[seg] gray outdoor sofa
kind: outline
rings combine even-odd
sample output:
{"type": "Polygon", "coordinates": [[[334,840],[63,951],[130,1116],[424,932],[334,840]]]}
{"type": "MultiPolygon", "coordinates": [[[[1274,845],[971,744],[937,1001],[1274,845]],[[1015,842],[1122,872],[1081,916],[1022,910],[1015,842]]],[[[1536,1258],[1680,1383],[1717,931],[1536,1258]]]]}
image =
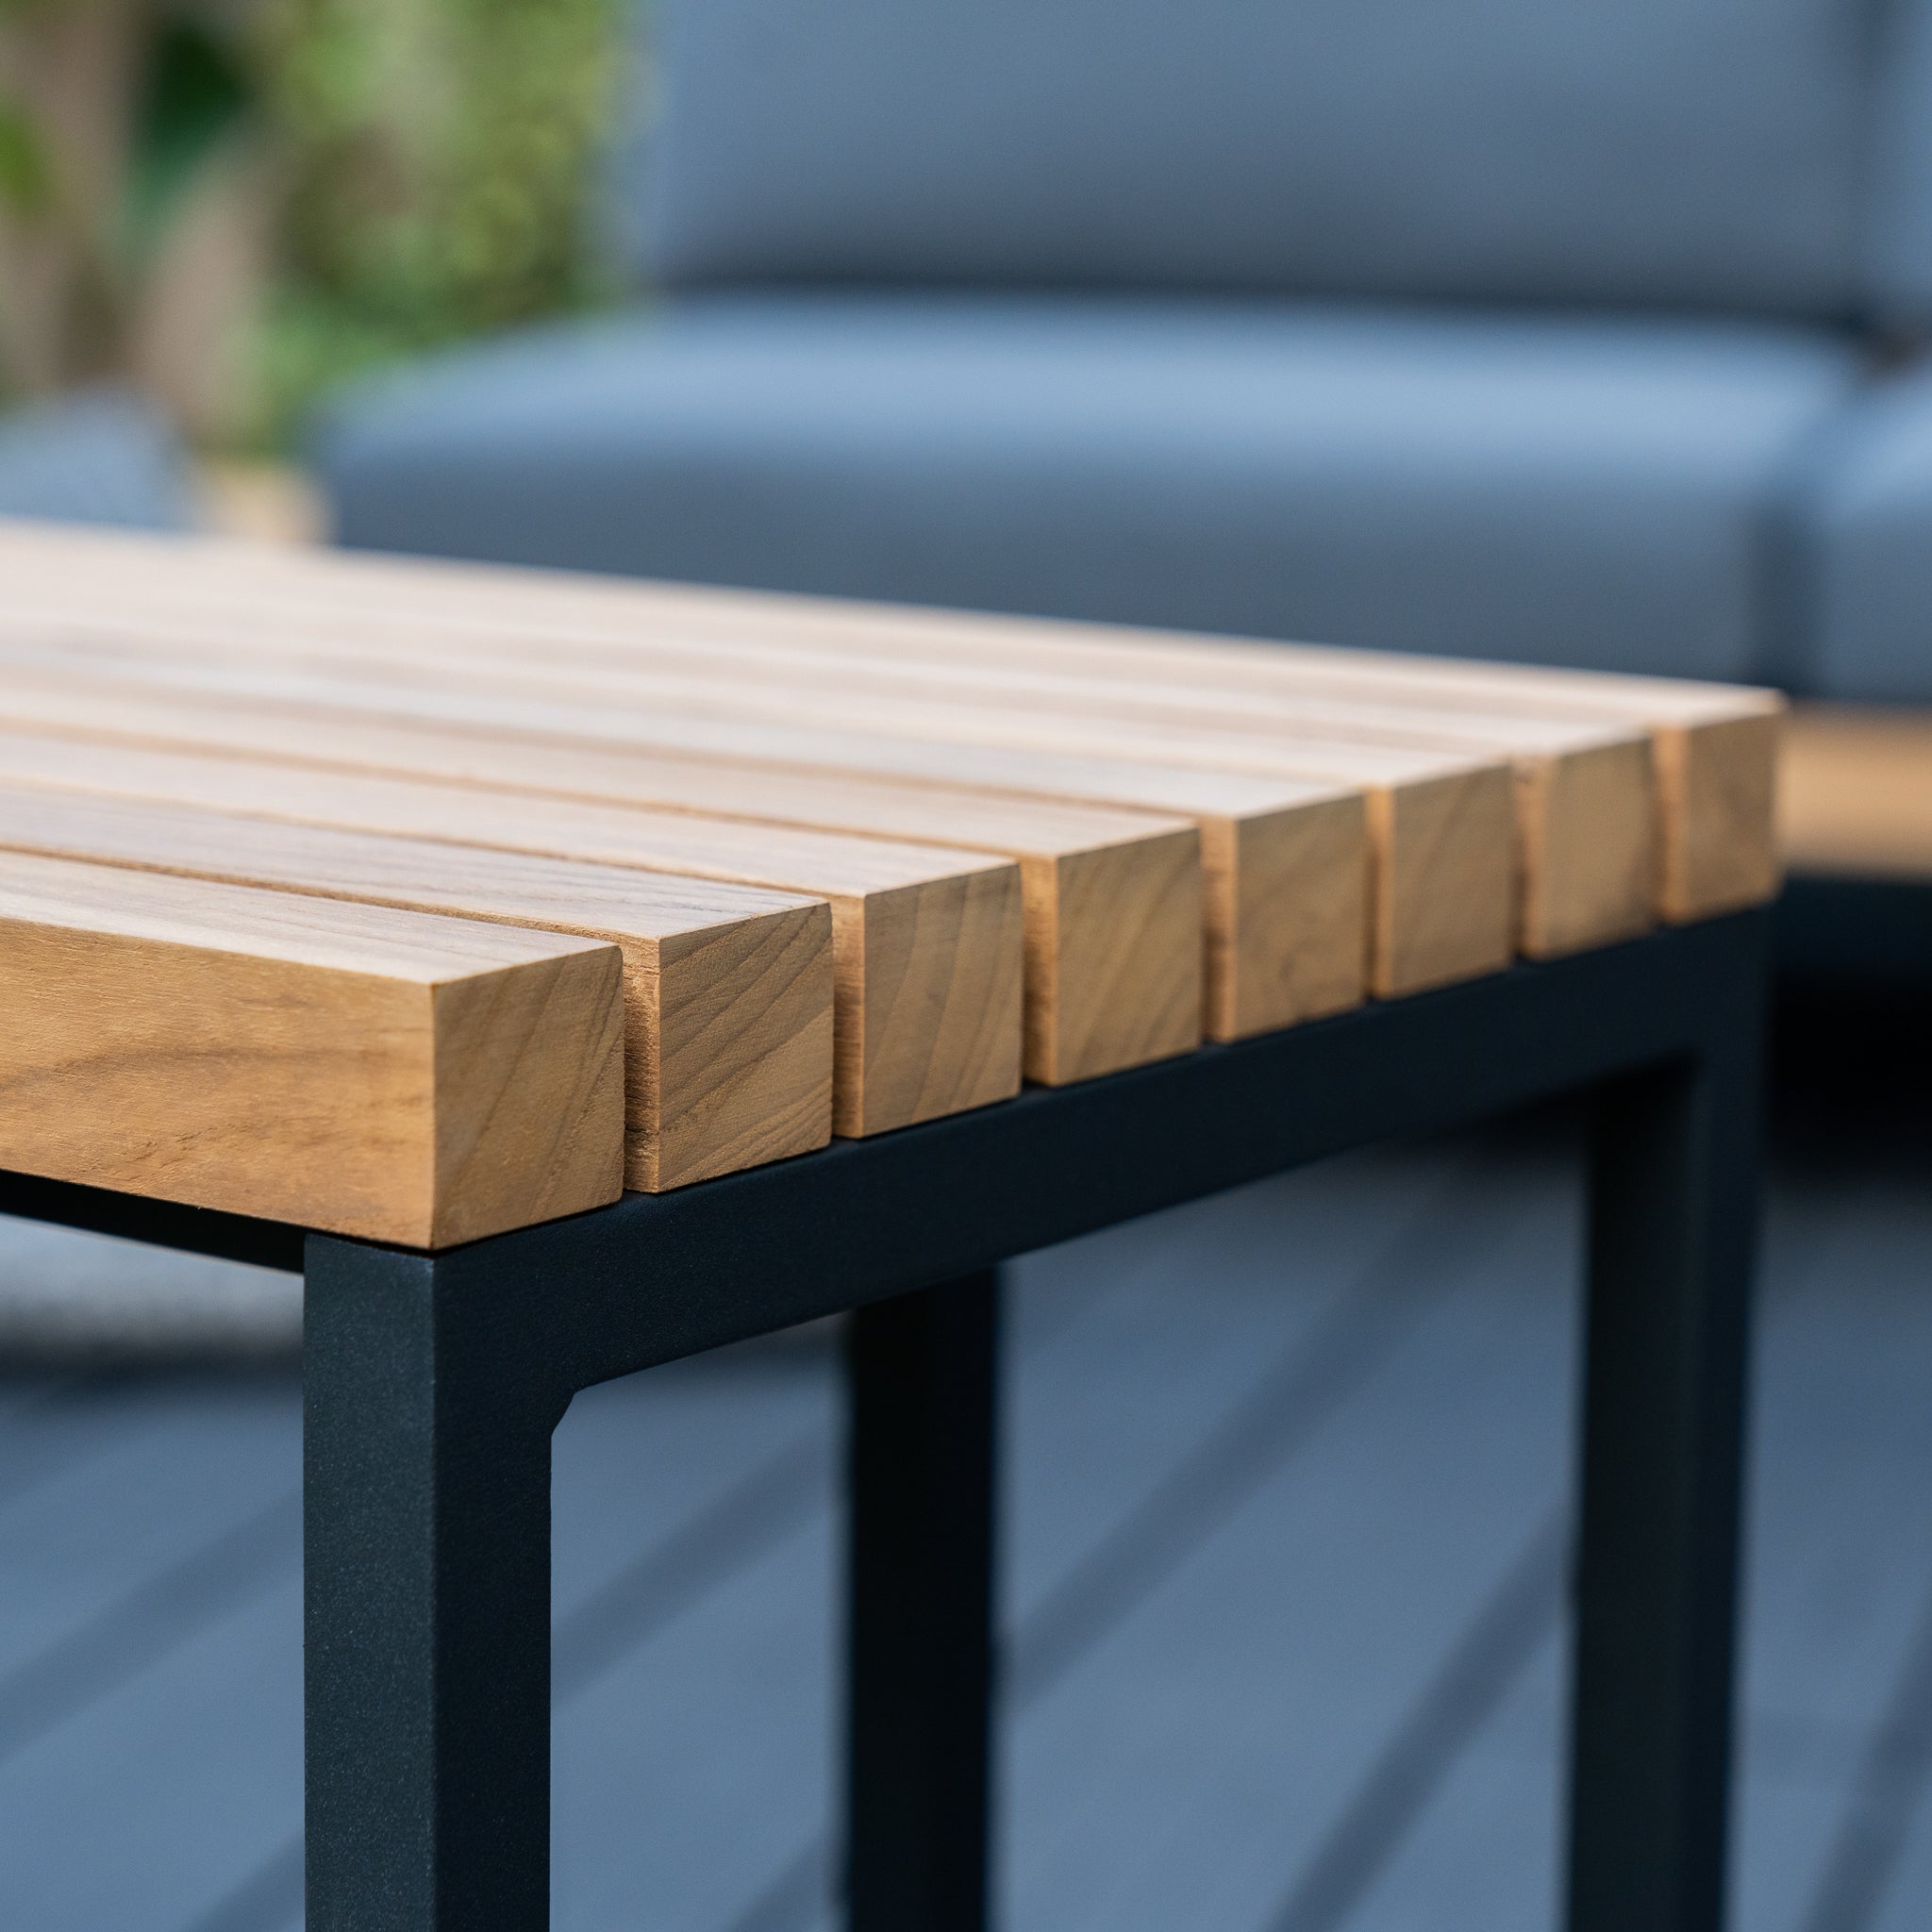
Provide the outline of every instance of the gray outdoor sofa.
{"type": "Polygon", "coordinates": [[[1835,698],[1932,699],[1932,376],[1913,350],[1932,330],[1932,0],[683,0],[656,20],[658,110],[624,197],[660,300],[438,358],[343,398],[317,442],[346,542],[729,583],[1781,683],[1835,698]]]}

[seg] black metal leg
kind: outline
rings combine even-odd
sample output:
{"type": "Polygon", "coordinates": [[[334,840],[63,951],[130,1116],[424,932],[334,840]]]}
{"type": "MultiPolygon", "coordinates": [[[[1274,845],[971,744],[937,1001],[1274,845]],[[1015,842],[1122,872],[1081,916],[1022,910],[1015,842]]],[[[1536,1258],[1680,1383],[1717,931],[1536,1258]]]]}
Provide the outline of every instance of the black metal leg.
{"type": "MultiPolygon", "coordinates": [[[[1592,1157],[1582,1497],[1573,1716],[1569,1921],[1573,1932],[1719,1932],[1724,1917],[1749,1275],[1756,1220],[1757,1033],[1753,1012],[1728,1014],[1706,1059],[1670,1064],[1612,1084],[1599,1093],[1592,1157]]],[[[1752,989],[1731,985],[1722,992],[1748,1008],[1752,989]]]]}
{"type": "Polygon", "coordinates": [[[980,1932],[987,1924],[998,1284],[994,1270],[870,1306],[851,1317],[846,1351],[851,1401],[846,1884],[850,1932],[980,1932]]]}
{"type": "Polygon", "coordinates": [[[459,1299],[428,1258],[316,1238],[308,1248],[305,1375],[307,1925],[315,1932],[536,1932],[548,1917],[550,1433],[557,1415],[533,1391],[544,1380],[507,1350],[451,1319],[459,1299]]]}

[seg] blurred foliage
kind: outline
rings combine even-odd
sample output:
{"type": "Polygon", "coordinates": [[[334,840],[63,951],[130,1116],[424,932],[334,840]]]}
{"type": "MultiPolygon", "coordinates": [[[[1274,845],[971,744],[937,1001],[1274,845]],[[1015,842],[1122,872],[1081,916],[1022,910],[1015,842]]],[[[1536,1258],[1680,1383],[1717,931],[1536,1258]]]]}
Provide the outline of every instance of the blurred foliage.
{"type": "Polygon", "coordinates": [[[138,256],[150,258],[166,234],[170,220],[193,188],[201,168],[246,122],[254,92],[238,50],[218,22],[163,14],[155,18],[143,55],[130,169],[124,212],[127,236],[138,256]]]}
{"type": "Polygon", "coordinates": [[[41,391],[106,375],[128,375],[169,391],[183,341],[207,331],[208,299],[238,281],[217,259],[244,242],[248,223],[240,183],[251,90],[231,8],[218,0],[0,0],[0,382],[11,391],[41,391]],[[223,214],[212,229],[202,211],[218,205],[223,214]]]}
{"type": "Polygon", "coordinates": [[[601,288],[588,212],[595,189],[630,0],[0,0],[0,392],[37,392],[108,376],[144,387],[206,441],[233,444],[275,441],[323,386],[370,363],[591,300],[601,288]]]}
{"type": "Polygon", "coordinates": [[[329,378],[375,360],[581,304],[598,294],[601,281],[586,215],[609,117],[623,22],[618,0],[262,0],[264,110],[288,170],[278,226],[279,267],[267,333],[271,416],[281,418],[329,378]]]}

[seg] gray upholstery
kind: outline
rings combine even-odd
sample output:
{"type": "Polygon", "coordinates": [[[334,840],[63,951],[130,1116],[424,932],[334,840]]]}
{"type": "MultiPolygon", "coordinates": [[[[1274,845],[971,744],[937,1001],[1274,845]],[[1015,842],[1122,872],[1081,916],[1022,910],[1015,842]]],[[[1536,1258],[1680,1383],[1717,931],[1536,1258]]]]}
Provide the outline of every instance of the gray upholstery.
{"type": "Polygon", "coordinates": [[[1817,640],[1813,676],[1820,693],[1839,699],[1932,701],[1932,368],[1885,383],[1844,425],[1817,491],[1811,525],[1817,640]]]}
{"type": "Polygon", "coordinates": [[[1857,303],[1874,8],[1920,0],[673,0],[655,11],[662,40],[663,109],[652,187],[659,270],[673,283],[841,280],[1238,290],[1463,300],[1523,299],[1843,315],[1857,303]]]}
{"type": "Polygon", "coordinates": [[[1932,554],[1924,378],[1890,382],[1869,403],[1853,323],[1932,338],[1932,0],[663,0],[652,12],[661,109],[644,154],[621,159],[627,247],[646,233],[679,300],[657,315],[547,331],[444,360],[346,400],[325,444],[348,541],[747,584],[1700,675],[1785,676],[1845,693],[1932,695],[1932,554]]]}
{"type": "Polygon", "coordinates": [[[1932,333],[1932,0],[1888,0],[1876,53],[1867,235],[1869,307],[1872,317],[1891,329],[1911,333],[1932,333]]]}
{"type": "Polygon", "coordinates": [[[132,397],[115,391],[99,391],[0,414],[0,515],[51,518],[119,525],[179,528],[191,522],[192,503],[185,457],[177,439],[156,413],[132,397]]]}
{"type": "Polygon", "coordinates": [[[346,541],[772,587],[1712,675],[1751,673],[1759,633],[1758,552],[1792,462],[1853,381],[1850,353],[1830,340],[1772,326],[1480,318],[1274,305],[881,296],[691,300],[659,315],[538,334],[431,365],[357,401],[322,443],[346,541]]]}

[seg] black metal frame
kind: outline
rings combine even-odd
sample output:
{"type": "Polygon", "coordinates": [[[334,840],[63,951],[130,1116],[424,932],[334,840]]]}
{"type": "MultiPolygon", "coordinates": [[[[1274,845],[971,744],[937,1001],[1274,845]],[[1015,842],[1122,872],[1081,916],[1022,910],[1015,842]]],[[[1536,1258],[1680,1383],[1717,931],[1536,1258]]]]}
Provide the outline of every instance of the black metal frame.
{"type": "Polygon", "coordinates": [[[1780,978],[1920,988],[1932,974],[1932,881],[1916,878],[1803,875],[1790,878],[1775,910],[1774,948],[1780,978]]]}
{"type": "Polygon", "coordinates": [[[1549,1096],[1588,1091],[1594,1098],[1567,1908],[1571,1932],[1719,1932],[1725,1864],[1741,1427],[1755,1197],[1765,915],[1750,912],[1506,974],[861,1142],[429,1257],[19,1176],[0,1176],[0,1209],[304,1272],[308,1932],[535,1932],[548,1915],[550,1435],[575,1392],[597,1382],[823,1315],[848,1310],[852,1449],[846,1856],[853,1932],[978,1932],[986,1918],[997,1264],[1012,1256],[1360,1145],[1452,1127],[1549,1096]]]}

